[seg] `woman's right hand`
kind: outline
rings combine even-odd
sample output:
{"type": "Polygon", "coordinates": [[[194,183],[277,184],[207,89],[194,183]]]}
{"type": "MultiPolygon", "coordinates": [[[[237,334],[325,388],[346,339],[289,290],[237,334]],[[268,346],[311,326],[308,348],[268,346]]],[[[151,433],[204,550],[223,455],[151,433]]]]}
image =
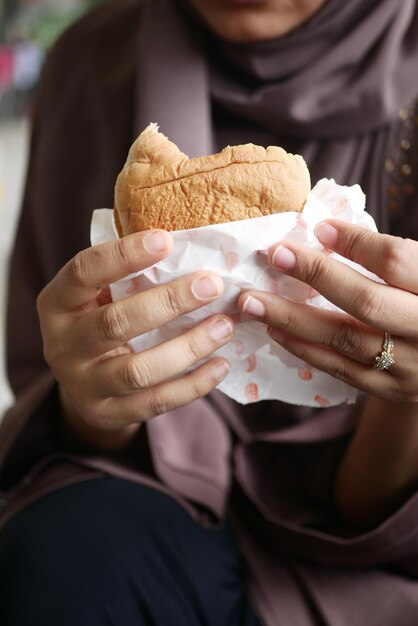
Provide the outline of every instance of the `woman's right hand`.
{"type": "Polygon", "coordinates": [[[65,265],[39,295],[37,305],[44,345],[44,356],[60,385],[60,395],[67,426],[71,436],[82,443],[107,448],[118,448],[127,444],[141,423],[149,418],[189,403],[209,393],[228,374],[228,362],[222,358],[211,359],[188,374],[183,372],[231,340],[234,322],[224,315],[213,315],[180,336],[139,353],[131,353],[127,340],[156,328],[185,313],[199,308],[216,299],[223,291],[223,281],[213,272],[201,271],[114,303],[110,300],[108,284],[154,264],[169,254],[172,246],[172,237],[166,231],[147,231],[89,248],[79,253],[65,265]]]}

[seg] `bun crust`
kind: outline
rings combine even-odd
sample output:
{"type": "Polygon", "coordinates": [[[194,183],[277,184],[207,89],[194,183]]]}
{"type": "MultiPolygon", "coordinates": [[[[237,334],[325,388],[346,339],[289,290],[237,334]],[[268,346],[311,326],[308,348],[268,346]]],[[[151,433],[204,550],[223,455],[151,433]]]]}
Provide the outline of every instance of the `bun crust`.
{"type": "Polygon", "coordinates": [[[169,231],[192,228],[219,223],[263,216],[272,213],[302,210],[310,189],[310,174],[302,156],[289,154],[281,148],[273,146],[265,148],[251,144],[228,147],[214,155],[190,159],[160,132],[156,124],[150,124],[139,136],[130,149],[126,164],[117,179],[115,190],[115,221],[120,236],[152,228],[161,228],[169,231]]]}

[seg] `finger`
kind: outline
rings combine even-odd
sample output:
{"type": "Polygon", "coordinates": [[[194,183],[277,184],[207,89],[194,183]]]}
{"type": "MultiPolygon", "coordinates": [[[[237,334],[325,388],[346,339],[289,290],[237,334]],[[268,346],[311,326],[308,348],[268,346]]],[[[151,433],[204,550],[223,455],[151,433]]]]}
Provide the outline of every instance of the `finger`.
{"type": "Polygon", "coordinates": [[[390,285],[418,293],[418,274],[416,270],[418,263],[418,241],[378,233],[371,231],[366,228],[340,220],[328,220],[317,225],[315,233],[320,241],[328,248],[372,271],[390,285]]]}
{"type": "Polygon", "coordinates": [[[225,317],[215,316],[204,322],[181,336],[158,345],[141,353],[108,359],[95,366],[93,382],[95,389],[95,394],[102,397],[119,396],[130,394],[149,388],[166,380],[178,375],[208,356],[230,340],[233,334],[234,328],[232,321],[225,317]]]}
{"type": "MultiPolygon", "coordinates": [[[[377,370],[370,366],[356,362],[345,356],[315,344],[305,342],[290,335],[284,334],[279,338],[277,334],[275,339],[283,348],[314,368],[318,369],[347,384],[366,393],[392,401],[406,401],[408,396],[396,379],[390,372],[377,370]]],[[[322,406],[322,398],[318,398],[318,404],[322,406]]]]}
{"type": "Polygon", "coordinates": [[[134,272],[139,271],[156,263],[168,255],[172,247],[172,238],[170,234],[162,230],[154,230],[133,234],[111,242],[100,244],[84,250],[75,255],[58,273],[55,278],[43,291],[40,297],[40,304],[52,311],[59,313],[74,311],[85,306],[99,295],[101,289],[116,281],[125,277],[134,272]]]}
{"type": "Polygon", "coordinates": [[[416,296],[408,292],[376,282],[361,274],[352,268],[340,262],[317,250],[287,242],[283,242],[269,250],[269,261],[277,269],[308,284],[337,306],[361,321],[375,328],[412,339],[418,338],[418,309],[416,296]]]}
{"type": "Polygon", "coordinates": [[[101,428],[115,429],[125,425],[144,421],[150,418],[183,406],[207,395],[229,374],[229,364],[225,359],[217,358],[209,361],[188,374],[177,379],[159,384],[135,394],[117,398],[111,398],[99,404],[101,428]]]}
{"type": "MultiPolygon", "coordinates": [[[[348,315],[335,312],[325,311],[309,305],[298,303],[293,303],[283,298],[264,292],[255,292],[250,291],[240,296],[238,303],[242,312],[268,325],[271,337],[280,343],[283,337],[291,336],[292,340],[318,345],[335,351],[348,358],[371,367],[376,365],[376,358],[383,352],[384,336],[382,332],[365,325],[348,315]]],[[[390,374],[407,385],[418,376],[418,367],[414,367],[418,360],[417,347],[399,337],[393,338],[395,363],[390,367],[390,374]]]]}
{"type": "Polygon", "coordinates": [[[178,317],[185,313],[195,310],[215,300],[223,291],[223,280],[212,272],[197,272],[167,284],[161,285],[130,297],[99,308],[80,318],[74,326],[74,330],[71,342],[77,344],[80,356],[88,357],[95,357],[114,349],[135,337],[157,328],[178,317]]]}
{"type": "Polygon", "coordinates": [[[291,302],[284,298],[265,292],[257,292],[249,291],[239,297],[238,304],[242,312],[266,324],[277,331],[281,331],[303,341],[319,344],[337,351],[356,361],[367,364],[373,364],[376,355],[381,351],[382,343],[382,332],[367,326],[347,314],[327,311],[309,305],[291,302]]]}

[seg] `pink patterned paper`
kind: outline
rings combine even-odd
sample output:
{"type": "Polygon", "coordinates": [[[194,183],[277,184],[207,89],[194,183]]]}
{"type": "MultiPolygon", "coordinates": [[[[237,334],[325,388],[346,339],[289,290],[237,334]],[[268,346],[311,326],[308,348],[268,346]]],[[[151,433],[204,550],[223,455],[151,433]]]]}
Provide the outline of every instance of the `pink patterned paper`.
{"type": "MultiPolygon", "coordinates": [[[[236,324],[234,340],[216,352],[230,361],[230,375],[218,386],[221,391],[243,404],[264,399],[275,399],[294,404],[314,406],[332,406],[343,402],[352,403],[356,397],[356,390],[320,371],[313,368],[287,352],[268,335],[265,326],[240,315],[237,305],[237,297],[244,291],[251,288],[266,290],[276,295],[328,310],[339,310],[309,286],[273,270],[268,266],[266,251],[281,239],[298,242],[319,249],[324,249],[314,234],[314,226],[324,219],[335,216],[377,230],[374,221],[365,211],[365,198],[359,186],[347,187],[339,186],[332,180],[323,179],[314,187],[301,214],[291,212],[189,230],[173,232],[174,246],[171,255],[153,267],[111,285],[112,298],[116,300],[170,281],[194,271],[203,269],[214,270],[224,280],[224,294],[213,303],[181,317],[130,342],[133,350],[140,351],[185,333],[203,319],[220,312],[227,313],[236,324]]],[[[91,239],[93,244],[117,238],[111,210],[101,208],[93,214],[91,239]]],[[[334,257],[374,279],[379,279],[354,263],[330,253],[334,257]]]]}

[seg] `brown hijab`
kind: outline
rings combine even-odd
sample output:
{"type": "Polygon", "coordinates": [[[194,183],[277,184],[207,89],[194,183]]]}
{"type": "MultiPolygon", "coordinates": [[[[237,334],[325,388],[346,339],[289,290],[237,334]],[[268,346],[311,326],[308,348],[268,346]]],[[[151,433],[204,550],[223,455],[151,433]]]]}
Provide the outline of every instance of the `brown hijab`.
{"type": "Polygon", "coordinates": [[[185,0],[153,0],[146,4],[139,45],[139,72],[136,128],[138,132],[151,121],[158,121],[162,131],[191,156],[206,154],[230,144],[252,142],[267,145],[274,143],[304,155],[310,168],[313,182],[324,176],[331,177],[344,184],[360,183],[368,195],[368,208],[378,221],[382,229],[386,228],[384,159],[387,153],[389,138],[400,108],[418,95],[418,5],[416,0],[329,0],[310,20],[286,36],[260,43],[236,44],[225,41],[210,30],[185,0]]]}

